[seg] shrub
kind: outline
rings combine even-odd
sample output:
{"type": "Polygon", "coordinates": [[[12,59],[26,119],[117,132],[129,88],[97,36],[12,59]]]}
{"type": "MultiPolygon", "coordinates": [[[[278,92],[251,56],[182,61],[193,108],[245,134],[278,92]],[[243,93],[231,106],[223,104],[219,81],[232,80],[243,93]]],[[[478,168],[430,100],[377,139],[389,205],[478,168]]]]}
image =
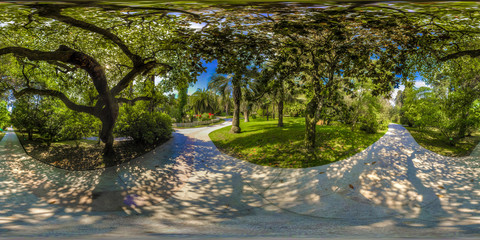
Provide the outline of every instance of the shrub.
{"type": "Polygon", "coordinates": [[[119,118],[115,132],[123,136],[130,136],[135,142],[145,144],[154,144],[168,139],[171,137],[172,129],[171,117],[164,113],[154,112],[150,112],[133,107],[127,106],[119,118]]]}

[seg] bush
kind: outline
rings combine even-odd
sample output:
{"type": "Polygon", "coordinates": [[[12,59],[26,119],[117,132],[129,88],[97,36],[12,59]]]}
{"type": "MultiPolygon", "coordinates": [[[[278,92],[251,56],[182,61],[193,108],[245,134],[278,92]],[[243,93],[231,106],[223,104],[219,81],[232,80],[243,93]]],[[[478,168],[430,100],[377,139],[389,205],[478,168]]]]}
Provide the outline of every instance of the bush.
{"type": "Polygon", "coordinates": [[[170,116],[164,113],[154,112],[149,112],[138,108],[127,106],[119,118],[115,132],[123,136],[130,136],[135,142],[145,144],[154,144],[168,139],[171,137],[172,129],[172,124],[170,116]]]}

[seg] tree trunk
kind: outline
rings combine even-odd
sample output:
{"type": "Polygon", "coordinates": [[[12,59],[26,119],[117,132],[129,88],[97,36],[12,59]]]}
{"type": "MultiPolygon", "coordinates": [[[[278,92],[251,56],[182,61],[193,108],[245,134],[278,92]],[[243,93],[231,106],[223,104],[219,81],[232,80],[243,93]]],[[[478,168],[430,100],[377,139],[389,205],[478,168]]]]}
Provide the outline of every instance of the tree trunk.
{"type": "Polygon", "coordinates": [[[249,110],[246,108],[244,111],[244,122],[249,122],[249,110]]]}
{"type": "Polygon", "coordinates": [[[118,117],[118,113],[119,107],[117,103],[111,104],[106,104],[104,109],[101,113],[100,119],[102,123],[102,127],[100,135],[100,138],[105,145],[103,154],[104,158],[104,162],[109,165],[112,165],[115,160],[115,154],[113,146],[114,140],[113,135],[113,131],[116,121],[118,117]]]}
{"type": "Polygon", "coordinates": [[[465,114],[461,114],[464,115],[463,119],[465,120],[460,123],[460,124],[458,133],[457,138],[460,139],[464,138],[466,134],[467,129],[467,125],[466,120],[468,117],[468,112],[465,114]]]}
{"type": "Polygon", "coordinates": [[[275,105],[273,101],[272,103],[272,120],[276,119],[275,118],[275,105]]]}
{"type": "Polygon", "coordinates": [[[305,145],[306,149],[310,152],[313,152],[315,147],[316,135],[316,112],[316,106],[315,99],[313,99],[307,104],[305,112],[305,125],[306,129],[305,134],[305,145]]]}
{"type": "Polygon", "coordinates": [[[33,134],[32,130],[28,130],[28,140],[32,141],[33,139],[33,134]]]}
{"type": "Polygon", "coordinates": [[[278,103],[278,125],[276,126],[281,127],[283,127],[284,126],[283,121],[283,100],[280,99],[278,103]]]}
{"type": "MultiPolygon", "coordinates": [[[[151,95],[152,93],[152,98],[156,99],[155,98],[155,76],[151,76],[151,79],[150,79],[152,86],[151,95]]],[[[151,113],[153,113],[156,105],[156,101],[152,100],[148,103],[148,111],[151,113]]]]}
{"type": "Polygon", "coordinates": [[[269,111],[269,106],[267,103],[266,108],[266,120],[269,121],[269,114],[268,109],[269,111]]]}
{"type": "Polygon", "coordinates": [[[233,97],[234,107],[232,125],[232,129],[231,127],[230,133],[240,133],[241,129],[239,125],[240,109],[241,92],[240,81],[239,79],[235,78],[232,80],[233,90],[233,97]]]}

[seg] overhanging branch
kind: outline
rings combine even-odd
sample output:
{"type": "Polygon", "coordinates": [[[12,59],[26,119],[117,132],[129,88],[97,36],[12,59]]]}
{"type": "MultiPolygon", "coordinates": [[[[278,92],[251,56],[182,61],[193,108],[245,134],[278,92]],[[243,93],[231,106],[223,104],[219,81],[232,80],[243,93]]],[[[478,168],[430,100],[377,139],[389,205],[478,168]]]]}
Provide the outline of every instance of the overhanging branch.
{"type": "Polygon", "coordinates": [[[473,58],[480,56],[480,50],[467,50],[465,51],[461,51],[451,54],[448,55],[439,59],[441,61],[445,61],[454,59],[459,58],[465,56],[469,56],[473,58]]]}
{"type": "Polygon", "coordinates": [[[141,97],[137,97],[133,99],[120,98],[116,98],[117,102],[120,103],[125,103],[130,104],[132,105],[138,101],[149,101],[153,99],[154,98],[143,96],[141,97]]]}
{"type": "Polygon", "coordinates": [[[74,111],[87,113],[93,115],[95,115],[95,108],[93,107],[86,106],[77,104],[70,100],[64,93],[54,90],[44,89],[26,88],[16,92],[18,91],[13,91],[14,97],[19,98],[25,95],[32,95],[49,96],[57,98],[63,102],[68,108],[74,111]]]}

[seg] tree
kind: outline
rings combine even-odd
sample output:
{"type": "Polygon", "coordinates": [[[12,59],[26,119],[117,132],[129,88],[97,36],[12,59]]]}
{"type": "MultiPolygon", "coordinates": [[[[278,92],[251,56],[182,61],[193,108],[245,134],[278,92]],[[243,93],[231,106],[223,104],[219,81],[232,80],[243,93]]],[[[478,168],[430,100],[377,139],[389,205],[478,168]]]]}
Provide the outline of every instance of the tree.
{"type": "Polygon", "coordinates": [[[231,96],[232,92],[231,81],[230,76],[226,76],[217,74],[213,75],[208,84],[208,89],[212,90],[218,94],[219,94],[221,98],[221,102],[224,107],[224,110],[227,117],[229,114],[229,109],[231,102],[231,96]]]}
{"type": "Polygon", "coordinates": [[[129,93],[125,90],[133,85],[148,81],[153,75],[162,75],[166,91],[195,78],[203,69],[197,55],[188,47],[189,37],[193,30],[187,27],[189,21],[183,21],[187,15],[192,16],[184,11],[164,8],[122,7],[111,5],[95,5],[96,9],[88,9],[75,4],[29,4],[27,9],[23,8],[14,12],[5,13],[2,21],[10,23],[1,27],[7,38],[0,39],[0,56],[11,63],[9,68],[2,67],[2,74],[9,79],[2,84],[3,90],[8,89],[18,98],[25,95],[51,96],[59,99],[71,110],[92,115],[102,122],[100,138],[105,144],[104,155],[108,161],[114,158],[113,144],[113,131],[119,112],[119,104],[149,100],[153,97],[129,93]],[[168,12],[178,12],[183,14],[165,17],[168,12]]]}
{"type": "Polygon", "coordinates": [[[187,106],[188,100],[188,96],[187,91],[188,93],[188,88],[184,88],[180,89],[178,94],[179,98],[178,104],[177,115],[178,122],[183,121],[185,117],[185,107],[187,106]]]}
{"type": "Polygon", "coordinates": [[[212,92],[208,90],[204,89],[197,89],[197,91],[190,96],[189,99],[189,104],[196,114],[209,113],[213,113],[215,112],[217,108],[217,104],[216,95],[212,92]]]}
{"type": "Polygon", "coordinates": [[[10,124],[10,114],[7,107],[7,102],[3,101],[0,101],[0,129],[4,129],[3,130],[10,124]]]}
{"type": "Polygon", "coordinates": [[[47,105],[42,104],[41,102],[46,100],[42,98],[37,96],[25,96],[15,101],[13,107],[11,117],[11,122],[15,127],[28,133],[28,140],[33,140],[33,134],[35,130],[39,128],[41,123],[45,122],[47,117],[44,113],[44,109],[47,105]]]}
{"type": "Polygon", "coordinates": [[[322,112],[322,108],[332,104],[334,94],[338,88],[344,84],[349,84],[352,77],[360,80],[367,79],[372,79],[375,85],[374,94],[389,91],[393,85],[399,81],[394,73],[401,73],[402,67],[406,60],[406,53],[414,50],[410,43],[416,40],[403,35],[410,31],[409,22],[406,18],[395,19],[391,17],[379,18],[382,13],[369,14],[353,8],[346,10],[325,10],[313,11],[303,16],[301,21],[290,21],[286,19],[279,21],[275,25],[275,31],[281,41],[281,46],[288,51],[287,55],[296,56],[294,68],[300,69],[302,76],[302,86],[306,92],[307,100],[305,115],[306,130],[305,135],[305,147],[310,151],[314,150],[316,138],[316,125],[319,116],[318,112],[322,112]]]}

